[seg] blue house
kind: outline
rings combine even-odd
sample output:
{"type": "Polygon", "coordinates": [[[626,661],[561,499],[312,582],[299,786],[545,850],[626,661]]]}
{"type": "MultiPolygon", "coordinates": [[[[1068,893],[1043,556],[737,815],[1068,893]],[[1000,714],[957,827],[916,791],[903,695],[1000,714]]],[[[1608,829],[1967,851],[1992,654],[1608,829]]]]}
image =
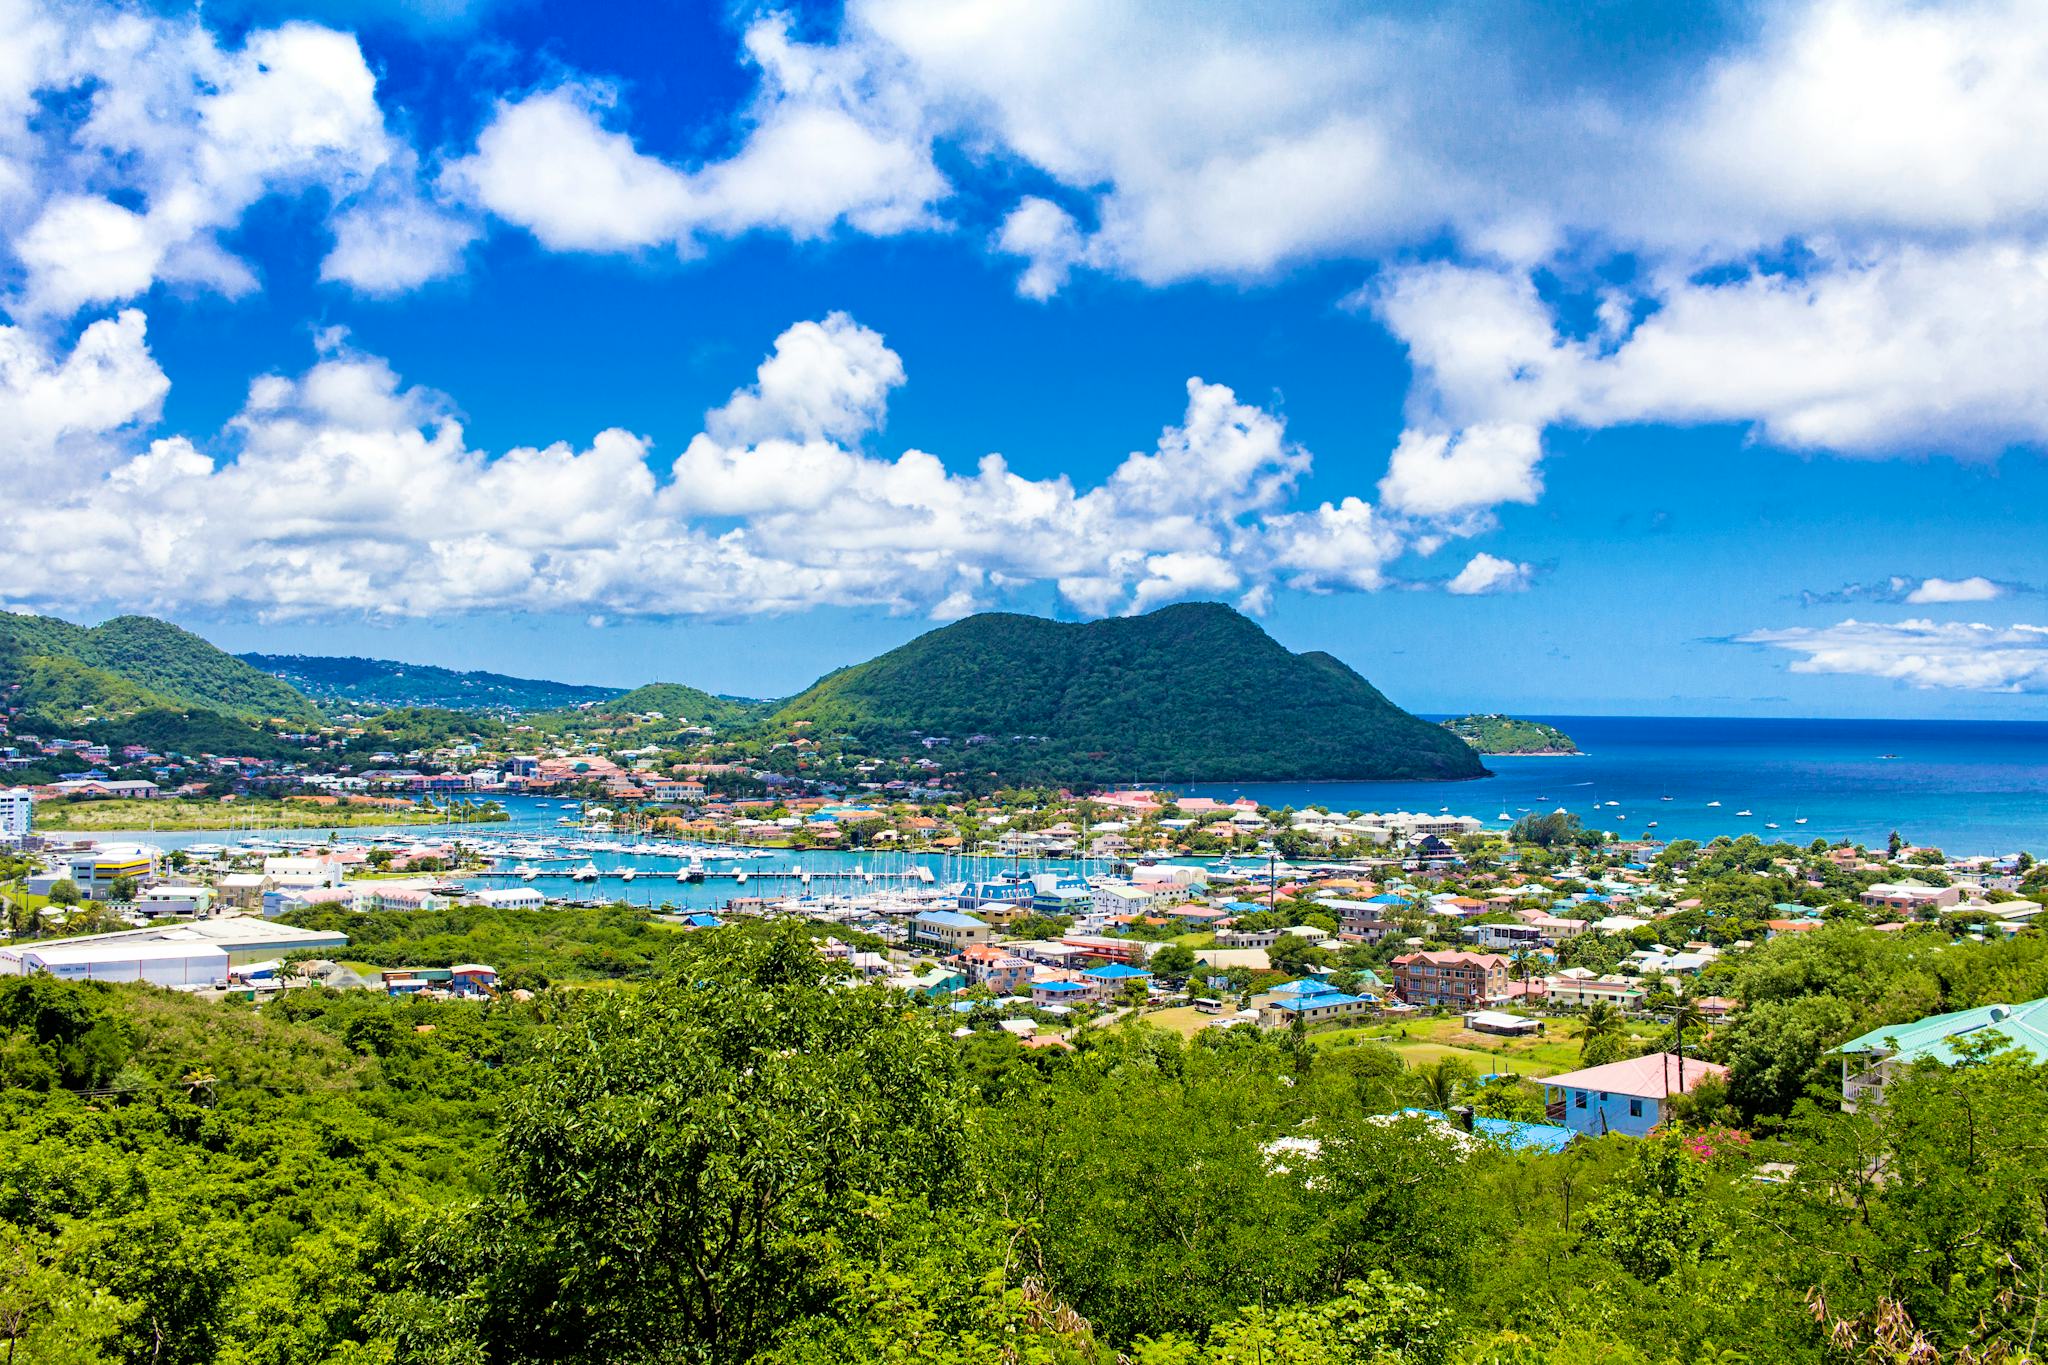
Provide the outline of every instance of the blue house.
{"type": "Polygon", "coordinates": [[[1670,1097],[1691,1091],[1708,1076],[1725,1077],[1727,1068],[1698,1059],[1657,1053],[1542,1079],[1549,1118],[1584,1136],[1600,1136],[1610,1132],[1636,1136],[1647,1136],[1666,1118],[1670,1097]]]}

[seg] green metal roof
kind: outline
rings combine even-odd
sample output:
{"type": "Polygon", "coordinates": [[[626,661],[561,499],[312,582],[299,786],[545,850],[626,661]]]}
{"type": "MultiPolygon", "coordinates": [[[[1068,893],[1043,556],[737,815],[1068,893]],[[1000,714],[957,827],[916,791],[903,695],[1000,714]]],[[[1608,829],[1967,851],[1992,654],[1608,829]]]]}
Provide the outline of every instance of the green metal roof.
{"type": "Polygon", "coordinates": [[[1939,1015],[1908,1023],[1882,1026],[1842,1045],[1839,1051],[1852,1054],[1885,1053],[1911,1063],[1927,1056],[1947,1065],[1958,1057],[1948,1042],[1963,1035],[1996,1035],[2041,1060],[2048,1060],[2048,996],[2015,1006],[1991,1005],[1939,1015]]]}

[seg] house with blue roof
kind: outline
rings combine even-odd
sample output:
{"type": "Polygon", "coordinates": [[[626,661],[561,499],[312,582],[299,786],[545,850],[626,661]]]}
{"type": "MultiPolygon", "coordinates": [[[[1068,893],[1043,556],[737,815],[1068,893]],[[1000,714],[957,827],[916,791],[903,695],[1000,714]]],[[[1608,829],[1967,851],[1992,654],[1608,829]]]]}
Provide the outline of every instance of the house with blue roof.
{"type": "Polygon", "coordinates": [[[1336,1020],[1369,1016],[1377,1011],[1380,1002],[1370,996],[1348,994],[1322,983],[1297,982],[1288,984],[1298,987],[1314,987],[1286,993],[1276,992],[1260,1013],[1260,1024],[1266,1027],[1291,1027],[1297,1019],[1310,1026],[1336,1020]]]}
{"type": "Polygon", "coordinates": [[[700,929],[722,927],[723,922],[717,915],[707,912],[696,912],[681,917],[680,924],[687,929],[700,929]]]}
{"type": "Polygon", "coordinates": [[[1072,1006],[1091,1003],[1103,998],[1105,987],[1100,981],[1056,981],[1033,981],[1031,988],[1031,999],[1034,1006],[1072,1006]]]}
{"type": "MultiPolygon", "coordinates": [[[[1475,1136],[1510,1151],[1560,1152],[1578,1136],[1570,1127],[1502,1119],[1473,1114],[1469,1131],[1475,1136]]],[[[1462,1122],[1435,1110],[1411,1108],[1400,1110],[1401,1116],[1420,1116],[1462,1127],[1462,1122]]]]}

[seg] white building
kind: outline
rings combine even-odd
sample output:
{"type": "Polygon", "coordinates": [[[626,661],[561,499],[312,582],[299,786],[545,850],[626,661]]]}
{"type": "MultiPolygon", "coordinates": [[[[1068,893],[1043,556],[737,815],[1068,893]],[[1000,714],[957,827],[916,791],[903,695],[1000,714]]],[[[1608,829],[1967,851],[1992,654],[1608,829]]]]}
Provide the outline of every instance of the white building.
{"type": "Polygon", "coordinates": [[[545,904],[545,898],[542,893],[529,887],[485,890],[475,893],[469,898],[477,904],[492,908],[511,909],[541,909],[545,904]]]}
{"type": "Polygon", "coordinates": [[[0,974],[23,975],[40,972],[65,980],[125,982],[143,981],[162,986],[201,986],[225,983],[231,955],[214,943],[118,940],[109,942],[81,940],[0,949],[0,974]]]}
{"type": "Polygon", "coordinates": [[[339,857],[329,856],[283,856],[265,857],[263,873],[268,888],[296,891],[339,888],[343,885],[345,865],[339,857]]]}
{"type": "Polygon", "coordinates": [[[25,788],[0,789],[0,847],[18,847],[26,841],[32,829],[34,803],[32,794],[25,788]]]}

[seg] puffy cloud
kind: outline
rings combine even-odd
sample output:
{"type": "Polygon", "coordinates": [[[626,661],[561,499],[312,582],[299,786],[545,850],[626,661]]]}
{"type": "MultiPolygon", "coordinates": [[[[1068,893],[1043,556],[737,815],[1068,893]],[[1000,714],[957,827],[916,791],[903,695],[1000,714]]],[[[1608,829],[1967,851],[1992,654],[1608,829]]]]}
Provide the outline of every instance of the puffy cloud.
{"type": "Polygon", "coordinates": [[[31,313],[64,315],[82,306],[131,298],[160,280],[192,284],[234,295],[255,287],[255,275],[219,245],[218,235],[236,225],[249,207],[269,194],[319,190],[339,204],[408,169],[410,154],[386,130],[373,76],[353,36],[299,21],[251,32],[237,49],[226,48],[197,19],[160,18],[89,3],[45,12],[33,58],[1,76],[16,98],[0,91],[0,118],[15,100],[79,98],[83,117],[50,120],[38,130],[0,134],[0,155],[11,140],[25,151],[0,178],[19,182],[24,213],[0,216],[25,279],[17,306],[31,313]]]}
{"type": "Polygon", "coordinates": [[[2002,230],[2040,224],[2048,195],[2048,169],[2032,151],[2048,133],[2048,16],[2027,0],[1969,0],[1935,7],[1892,0],[1823,0],[1781,8],[1769,17],[1756,44],[1719,59],[1693,105],[1676,110],[1661,140],[1675,181],[1690,188],[1685,216],[1717,224],[1734,245],[1806,232],[2002,230]]]}
{"type": "Polygon", "coordinates": [[[1020,476],[996,453],[961,471],[915,448],[889,458],[864,452],[905,369],[881,336],[841,313],[786,329],[745,387],[708,415],[704,430],[665,468],[645,439],[625,431],[494,454],[470,446],[450,399],[404,382],[384,360],[354,351],[338,328],[321,335],[319,358],[301,374],[257,377],[239,413],[216,440],[141,436],[167,386],[142,345],[142,316],[133,312],[89,328],[68,357],[54,358],[17,329],[0,329],[0,429],[18,463],[72,473],[0,511],[0,581],[11,600],[46,606],[239,607],[279,616],[420,615],[508,609],[604,614],[750,614],[829,604],[876,605],[948,619],[1032,584],[1050,584],[1083,613],[1136,611],[1182,597],[1223,595],[1260,608],[1276,585],[1311,591],[1378,589],[1405,545],[1402,528],[1356,497],[1303,509],[1289,504],[1311,461],[1275,415],[1243,402],[1226,386],[1190,379],[1181,417],[1092,488],[1020,476]]]}
{"type": "Polygon", "coordinates": [[[1518,422],[1484,422],[1455,433],[1404,430],[1379,489],[1387,506],[1419,517],[1448,518],[1467,515],[1507,503],[1534,503],[1543,487],[1537,468],[1541,455],[1540,433],[1533,427],[1518,422]]]}
{"type": "Polygon", "coordinates": [[[756,20],[745,33],[744,49],[763,77],[734,154],[693,169],[672,164],[640,150],[630,136],[606,127],[603,118],[617,94],[600,83],[567,84],[501,102],[470,155],[449,166],[448,186],[557,250],[626,251],[664,246],[692,252],[702,238],[735,237],[756,230],[779,230],[799,239],[821,237],[842,225],[872,235],[890,235],[937,225],[934,206],[950,188],[936,167],[915,103],[901,90],[882,91],[857,64],[830,50],[794,42],[780,16],[756,20]]]}
{"type": "Polygon", "coordinates": [[[1958,580],[1931,578],[1925,580],[1907,594],[1903,600],[1910,604],[1970,603],[1996,600],[2005,594],[2004,586],[1981,576],[1958,580]]]}
{"type": "Polygon", "coordinates": [[[735,393],[728,403],[707,415],[707,433],[717,441],[745,443],[777,437],[799,440],[855,440],[881,425],[889,391],[905,382],[902,360],[886,346],[881,335],[860,325],[840,311],[819,322],[799,322],[777,338],[772,354],[759,366],[756,385],[735,393]]]}
{"type": "Polygon", "coordinates": [[[1266,520],[1266,540],[1272,564],[1292,587],[1320,591],[1341,587],[1371,591],[1386,585],[1386,566],[1403,552],[1402,537],[1373,506],[1354,496],[1334,505],[1326,503],[1310,512],[1281,514],[1266,520]]]}
{"type": "Polygon", "coordinates": [[[637,150],[627,135],[604,128],[598,115],[611,99],[603,90],[566,86],[502,104],[478,138],[475,154],[449,167],[449,184],[469,193],[484,208],[531,231],[545,245],[556,250],[628,250],[675,240],[689,222],[691,193],[686,175],[637,150]]]}
{"type": "Polygon", "coordinates": [[[1391,272],[1370,303],[1407,347],[1416,370],[1408,408],[1416,427],[1403,434],[1382,490],[1389,503],[1421,516],[1441,516],[1501,503],[1533,501],[1539,490],[1540,428],[1558,424],[1594,428],[1643,423],[1741,423],[1783,447],[1866,456],[1935,452],[1982,457],[2015,443],[2048,444],[2048,400],[2036,378],[2048,353],[2048,247],[1989,244],[1945,251],[1910,248],[1873,257],[1820,259],[1801,277],[1749,271],[1731,279],[1654,281],[1637,297],[1608,296],[1601,332],[1570,335],[1525,272],[1442,264],[1391,272]]]}
{"type": "Polygon", "coordinates": [[[107,439],[155,418],[170,383],[146,349],[144,314],[131,310],[87,326],[68,355],[58,359],[36,335],[21,327],[0,326],[0,466],[9,472],[17,504],[57,494],[78,480],[101,474],[118,456],[118,445],[107,439]]]}
{"type": "Polygon", "coordinates": [[[1480,551],[1446,584],[1446,591],[1455,595],[1479,595],[1524,591],[1529,586],[1532,572],[1531,565],[1506,560],[1480,551]]]}
{"type": "Polygon", "coordinates": [[[367,295],[401,294],[429,281],[459,272],[463,252],[481,233],[472,221],[442,210],[423,198],[408,195],[383,201],[364,201],[342,212],[334,221],[335,244],[319,270],[322,280],[345,284],[367,295]]]}
{"type": "Polygon", "coordinates": [[[1063,287],[1075,266],[1086,258],[1086,245],[1077,224],[1066,210],[1044,198],[1029,195],[1006,216],[994,244],[1001,253],[1025,258],[1027,264],[1017,283],[1018,292],[1025,297],[1040,300],[1049,299],[1063,287]]]}
{"type": "Polygon", "coordinates": [[[2048,692],[2048,627],[2020,624],[2003,627],[1972,623],[1941,623],[1918,618],[1891,624],[1846,620],[1831,627],[1760,630],[1738,637],[1739,642],[1767,646],[1800,655],[1790,666],[1793,672],[1859,675],[1896,680],[1918,688],[2011,692],[2048,692]]]}

